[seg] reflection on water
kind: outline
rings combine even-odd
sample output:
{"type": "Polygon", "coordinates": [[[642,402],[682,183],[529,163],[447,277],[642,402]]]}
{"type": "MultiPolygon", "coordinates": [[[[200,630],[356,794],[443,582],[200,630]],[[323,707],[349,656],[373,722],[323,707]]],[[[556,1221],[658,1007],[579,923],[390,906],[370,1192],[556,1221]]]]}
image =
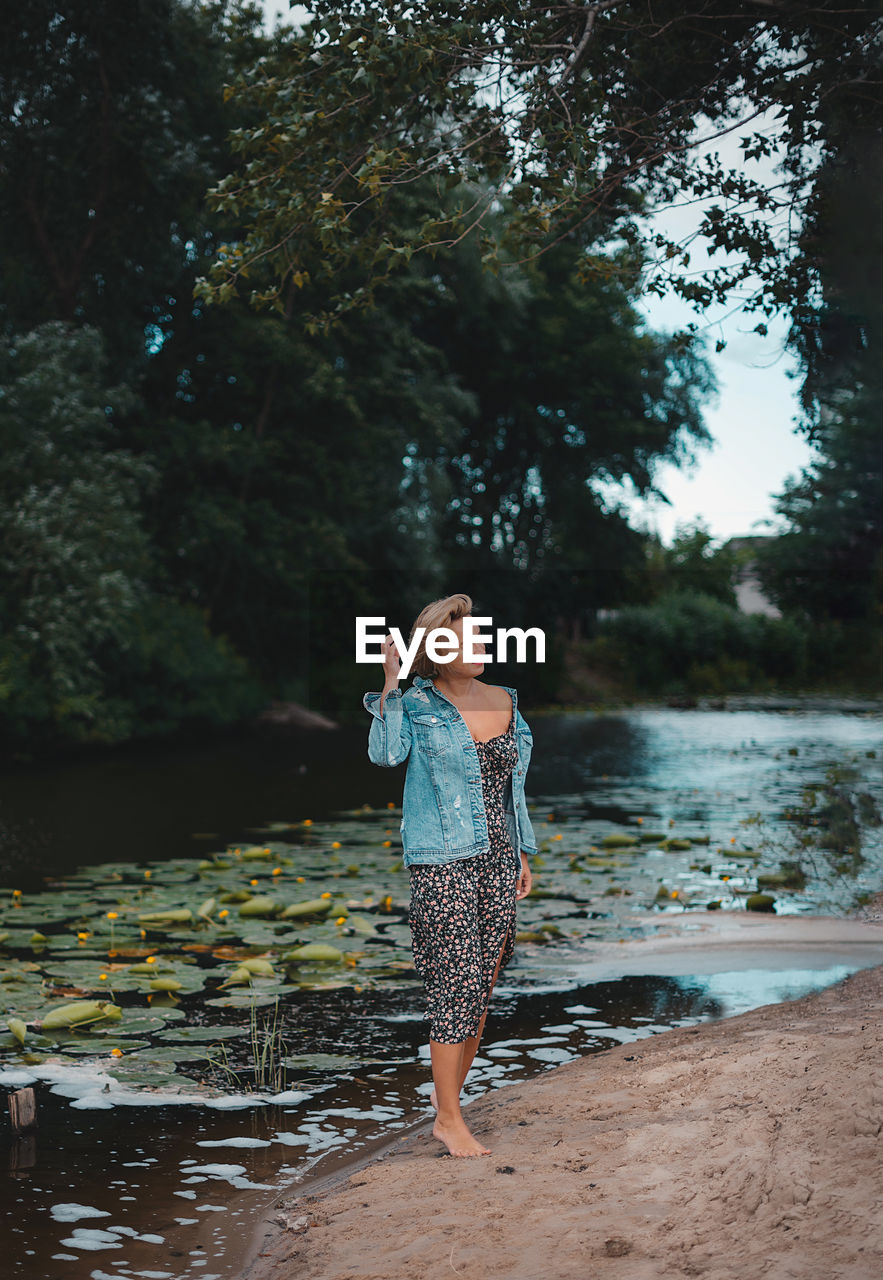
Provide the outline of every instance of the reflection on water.
{"type": "MultiPolygon", "coordinates": [[[[368,715],[363,729],[281,733],[244,730],[202,745],[136,745],[101,757],[33,766],[0,774],[0,883],[15,883],[25,891],[38,887],[42,874],[61,873],[81,864],[184,856],[242,841],[249,829],[272,821],[329,818],[342,809],[401,801],[405,767],[381,769],[367,761],[368,715]]],[[[849,751],[861,754],[880,748],[880,715],[807,712],[722,712],[649,707],[597,715],[589,713],[528,717],[535,737],[527,793],[542,804],[567,795],[586,815],[617,820],[644,815],[655,820],[735,822],[753,808],[775,813],[795,801],[803,784],[822,778],[825,768],[849,751]]],[[[883,752],[865,763],[872,793],[883,794],[883,752]]]]}
{"type": "MultiPolygon", "coordinates": [[[[6,1274],[37,1279],[103,1280],[110,1275],[231,1280],[240,1273],[253,1232],[281,1192],[308,1174],[325,1173],[383,1133],[392,1133],[429,1114],[430,1069],[421,1016],[405,992],[374,992],[369,1002],[350,989],[306,998],[302,1016],[320,1026],[323,1039],[345,1051],[361,1044],[365,1068],[357,1066],[334,1077],[304,1072],[297,1085],[308,1095],[296,1106],[258,1108],[228,1113],[188,1107],[77,1112],[68,1102],[42,1091],[35,1166],[6,1181],[6,1228],[14,1259],[6,1274]]],[[[466,1086],[466,1100],[572,1059],[667,1030],[723,1017],[825,988],[854,970],[839,964],[824,970],[759,970],[678,977],[639,976],[596,983],[559,993],[498,990],[486,1038],[466,1086]]]]}

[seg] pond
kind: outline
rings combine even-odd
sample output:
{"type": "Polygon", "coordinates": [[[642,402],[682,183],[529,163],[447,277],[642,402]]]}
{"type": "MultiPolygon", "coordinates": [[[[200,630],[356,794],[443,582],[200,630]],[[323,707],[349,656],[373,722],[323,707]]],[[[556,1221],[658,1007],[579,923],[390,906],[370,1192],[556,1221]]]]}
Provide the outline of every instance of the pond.
{"type": "MultiPolygon", "coordinates": [[[[422,1116],[431,1086],[421,988],[412,967],[398,822],[404,769],[381,770],[366,760],[366,731],[226,736],[209,746],[142,749],[8,773],[0,782],[5,861],[0,876],[0,980],[5,993],[0,1068],[6,1088],[35,1084],[40,1126],[35,1137],[7,1143],[6,1226],[16,1244],[11,1274],[26,1276],[183,1275],[234,1277],[275,1189],[333,1165],[422,1116]],[[92,1021],[75,1024],[89,1002],[92,1021]]],[[[539,849],[533,894],[520,904],[517,955],[498,985],[469,1096],[620,1042],[820,989],[846,976],[849,965],[821,963],[791,970],[630,976],[592,981],[592,949],[605,940],[641,936],[672,915],[705,908],[742,912],[758,888],[768,891],[779,914],[844,914],[883,881],[881,717],[873,715],[691,711],[646,706],[616,713],[536,716],[528,793],[539,849]]]]}

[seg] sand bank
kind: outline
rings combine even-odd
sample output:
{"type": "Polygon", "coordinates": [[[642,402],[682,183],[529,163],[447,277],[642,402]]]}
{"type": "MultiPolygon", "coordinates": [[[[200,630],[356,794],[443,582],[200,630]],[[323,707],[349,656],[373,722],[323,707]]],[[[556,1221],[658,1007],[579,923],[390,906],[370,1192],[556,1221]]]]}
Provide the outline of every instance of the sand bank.
{"type": "Polygon", "coordinates": [[[708,1023],[672,1030],[572,1061],[524,1082],[494,1090],[466,1108],[467,1121],[493,1154],[468,1160],[451,1158],[431,1136],[428,1121],[328,1188],[284,1192],[269,1203],[257,1254],[242,1274],[251,1280],[450,1280],[454,1274],[474,1280],[585,1280],[598,1274],[613,1280],[702,1275],[709,1280],[751,1280],[763,1273],[777,1280],[876,1280],[883,1272],[883,964],[874,957],[883,940],[880,921],[735,915],[700,921],[691,917],[652,938],[608,945],[620,955],[596,958],[612,972],[704,971],[709,949],[735,953],[748,966],[779,948],[805,949],[823,964],[820,948],[866,966],[822,992],[708,1023]]]}

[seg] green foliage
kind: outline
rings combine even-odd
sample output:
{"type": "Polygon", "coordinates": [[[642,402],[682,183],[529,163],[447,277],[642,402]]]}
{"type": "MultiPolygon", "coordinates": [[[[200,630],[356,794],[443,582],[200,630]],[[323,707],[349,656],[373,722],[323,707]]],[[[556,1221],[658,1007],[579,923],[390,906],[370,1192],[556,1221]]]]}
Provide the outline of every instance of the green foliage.
{"type": "Polygon", "coordinates": [[[157,470],[147,459],[115,446],[117,417],[131,411],[135,402],[129,387],[106,387],[103,342],[96,329],[49,322],[5,344],[0,352],[0,442],[5,464],[0,477],[0,700],[6,745],[34,747],[51,742],[110,742],[171,729],[190,717],[216,722],[240,711],[249,690],[242,663],[225,642],[213,639],[197,611],[164,598],[156,590],[152,552],[140,511],[159,481],[157,470]]]}
{"type": "Polygon", "coordinates": [[[774,680],[799,684],[808,674],[807,633],[792,620],[745,614],[715,598],[694,590],[676,591],[645,605],[627,605],[601,622],[593,654],[603,662],[615,653],[618,659],[618,675],[631,683],[634,689],[664,693],[687,689],[693,692],[716,692],[733,691],[774,680]]]}
{"type": "Polygon", "coordinates": [[[670,592],[692,590],[714,598],[730,606],[736,607],[735,576],[743,556],[729,545],[714,546],[714,539],[702,520],[697,520],[690,524],[682,522],[677,525],[675,535],[669,547],[664,546],[658,538],[647,539],[646,550],[648,561],[646,578],[656,596],[670,592]]]}
{"type": "Polygon", "coordinates": [[[594,637],[581,648],[582,659],[633,692],[719,694],[753,690],[813,690],[880,694],[883,665],[883,634],[879,628],[825,623],[808,628],[800,617],[747,614],[700,591],[672,591],[645,605],[627,605],[600,619],[594,637]]]}
{"type": "Polygon", "coordinates": [[[793,239],[800,220],[788,217],[781,235],[774,215],[791,212],[819,148],[818,105],[830,96],[851,105],[874,74],[873,15],[842,1],[816,9],[802,5],[730,5],[714,0],[696,10],[668,0],[651,6],[637,0],[596,6],[499,4],[496,0],[460,2],[319,0],[300,32],[290,32],[269,57],[231,77],[224,94],[252,116],[253,123],[232,129],[229,142],[238,162],[209,192],[211,209],[238,217],[246,230],[223,245],[193,291],[198,300],[226,304],[244,282],[251,306],[282,308],[287,285],[323,284],[308,323],[328,326],[355,305],[373,305],[377,288],[418,256],[473,236],[483,263],[495,270],[570,238],[585,249],[580,269],[585,279],[631,278],[650,253],[657,260],[645,287],[662,295],[670,288],[700,310],[748,281],[756,292],[742,305],[770,314],[808,289],[807,274],[793,271],[793,239]],[[730,265],[690,272],[690,243],[640,228],[641,215],[680,196],[687,201],[713,197],[699,229],[709,251],[734,255],[730,265]],[[772,139],[750,123],[765,112],[776,115],[776,136],[791,183],[767,185],[752,178],[746,161],[771,154],[772,139]],[[696,144],[719,126],[730,131],[745,121],[739,143],[744,162],[730,168],[696,144]],[[427,196],[416,209],[405,197],[422,181],[427,196]],[[489,214],[506,204],[503,229],[492,227],[489,214]],[[609,253],[614,236],[626,246],[622,256],[609,253]],[[270,275],[252,281],[254,266],[270,275]]]}
{"type": "Polygon", "coordinates": [[[848,102],[835,92],[823,102],[820,115],[829,144],[815,184],[800,242],[799,270],[814,264],[818,283],[811,301],[795,309],[790,340],[803,368],[801,427],[819,453],[797,478],[790,477],[778,497],[776,511],[787,520],[786,531],[758,555],[765,589],[781,608],[817,623],[832,619],[854,627],[865,623],[879,632],[883,626],[883,434],[880,429],[883,380],[880,341],[883,328],[883,297],[880,286],[883,251],[883,143],[881,139],[879,94],[870,93],[848,102]]]}
{"type": "MultiPolygon", "coordinates": [[[[716,1],[691,25],[680,10],[625,3],[601,11],[577,60],[586,18],[573,10],[487,5],[348,6],[321,0],[303,32],[263,33],[260,7],[237,0],[167,0],[133,10],[111,3],[53,5],[37,0],[0,50],[3,110],[0,387],[0,714],[5,748],[25,755],[64,744],[105,743],[240,720],[274,696],[294,697],[336,716],[359,718],[366,671],[352,662],[352,618],[379,612],[406,628],[427,600],[462,589],[501,624],[546,628],[547,665],[495,668],[489,676],[545,703],[556,698],[570,642],[592,633],[598,608],[620,608],[626,637],[604,625],[592,643],[605,668],[649,687],[732,688],[756,680],[822,680],[883,666],[873,625],[880,613],[879,464],[870,335],[873,296],[847,243],[869,166],[847,149],[852,77],[862,74],[863,15],[825,25],[791,10],[725,13],[716,1]],[[655,288],[647,254],[630,221],[662,190],[751,197],[748,179],[727,185],[715,162],[701,172],[680,148],[699,108],[722,119],[741,68],[751,91],[785,104],[784,138],[815,141],[818,86],[825,84],[825,127],[848,158],[850,205],[832,203],[845,167],[827,159],[797,276],[829,263],[827,310],[801,314],[811,397],[826,410],[828,464],[787,499],[795,533],[778,542],[768,589],[800,623],[743,620],[732,611],[732,562],[701,529],[683,531],[670,551],[652,545],[600,491],[611,478],[649,494],[659,459],[677,463],[709,438],[701,413],[716,386],[696,338],[647,332],[633,304],[638,291],[655,288]],[[807,50],[808,70],[769,81],[796,31],[807,50]],[[487,94],[480,77],[499,69],[513,91],[507,102],[487,94]],[[686,586],[703,594],[703,605],[667,601],[686,586]],[[643,625],[661,636],[655,658],[639,640],[643,625]]],[[[711,242],[743,251],[786,301],[796,295],[763,236],[732,216],[708,221],[711,242]]],[[[869,245],[878,228],[876,195],[859,222],[869,245]]],[[[713,295],[721,278],[712,273],[683,296],[713,295]]],[[[764,137],[747,135],[744,153],[763,151],[764,137]]]]}

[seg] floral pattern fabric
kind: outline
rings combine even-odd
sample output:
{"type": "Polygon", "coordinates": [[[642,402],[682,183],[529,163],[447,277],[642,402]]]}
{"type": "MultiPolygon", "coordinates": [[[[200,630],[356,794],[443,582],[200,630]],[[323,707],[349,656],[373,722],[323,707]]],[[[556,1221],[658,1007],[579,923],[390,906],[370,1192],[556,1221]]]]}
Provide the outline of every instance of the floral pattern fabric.
{"type": "Polygon", "coordinates": [[[511,961],[514,951],[517,882],[520,876],[520,857],[512,847],[502,805],[506,784],[518,758],[513,715],[507,732],[477,744],[490,847],[486,852],[440,865],[413,865],[409,868],[411,889],[409,918],[415,967],[424,984],[427,1000],[427,1016],[431,1021],[430,1038],[440,1043],[459,1043],[475,1034],[490,998],[498,958],[500,972],[511,961]]]}

